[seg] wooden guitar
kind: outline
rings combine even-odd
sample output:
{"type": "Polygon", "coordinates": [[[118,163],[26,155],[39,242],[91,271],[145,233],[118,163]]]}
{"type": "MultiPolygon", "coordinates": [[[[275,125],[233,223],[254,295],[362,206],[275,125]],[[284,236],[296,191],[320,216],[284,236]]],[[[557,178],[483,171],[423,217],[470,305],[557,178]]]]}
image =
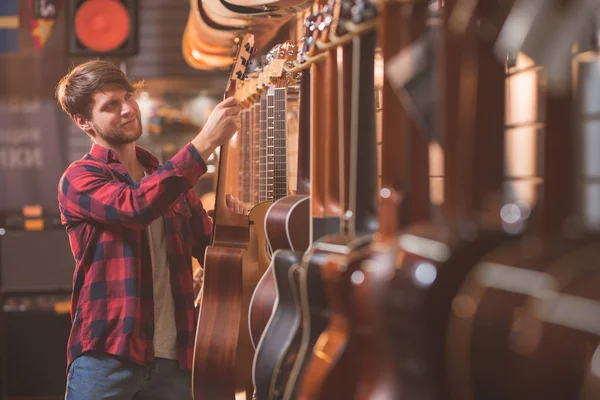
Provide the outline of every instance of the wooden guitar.
{"type": "MultiPolygon", "coordinates": [[[[253,373],[257,399],[280,398],[284,391],[273,390],[276,376],[283,370],[285,375],[286,368],[291,368],[291,362],[281,364],[282,355],[296,346],[294,336],[299,326],[299,306],[300,302],[298,290],[298,263],[303,253],[302,251],[282,250],[274,250],[270,268],[271,273],[264,276],[262,281],[263,291],[274,294],[271,315],[264,329],[256,350],[253,373]]],[[[272,226],[280,223],[283,213],[291,221],[297,220],[296,226],[302,230],[302,223],[308,225],[308,213],[305,222],[302,217],[303,210],[307,208],[307,188],[310,181],[310,145],[311,137],[309,128],[310,120],[310,71],[304,70],[300,82],[299,139],[297,195],[285,197],[274,204],[269,211],[265,229],[273,247],[289,244],[281,241],[275,241],[272,226]],[[285,204],[291,205],[289,209],[284,208],[285,204]]],[[[301,60],[309,45],[305,39],[302,51],[298,52],[298,59],[301,60]]],[[[306,35],[311,32],[309,23],[306,35]]]]}
{"type": "MultiPolygon", "coordinates": [[[[299,286],[303,270],[299,264],[304,252],[279,249],[273,254],[273,272],[276,288],[277,302],[257,349],[254,372],[257,395],[260,399],[279,399],[283,397],[287,382],[299,347],[302,334],[299,286]]],[[[323,201],[325,182],[324,176],[325,142],[325,135],[321,134],[316,120],[322,99],[315,92],[315,88],[319,86],[314,82],[313,63],[310,70],[304,69],[302,79],[300,121],[302,151],[299,155],[298,191],[305,192],[307,186],[307,172],[310,171],[310,209],[309,234],[313,237],[321,234],[319,227],[324,215],[323,201]],[[310,142],[310,160],[306,159],[306,140],[309,136],[310,142]],[[310,136],[305,133],[310,130],[310,136]]],[[[305,21],[305,32],[302,51],[298,53],[298,63],[302,65],[311,57],[316,55],[315,43],[319,32],[317,28],[321,16],[316,10],[305,21]]],[[[318,81],[322,84],[325,76],[321,75],[318,81]]]]}
{"type": "MultiPolygon", "coordinates": [[[[330,297],[332,313],[331,322],[317,342],[301,385],[299,398],[330,398],[338,396],[350,399],[401,399],[401,388],[396,384],[392,365],[378,312],[389,278],[394,272],[395,244],[399,226],[400,204],[410,202],[414,207],[403,207],[403,223],[421,221],[428,213],[429,203],[427,142],[425,136],[419,132],[387,82],[383,89],[382,118],[382,160],[379,217],[379,228],[371,244],[336,260],[330,260],[328,266],[338,277],[334,295],[330,297]],[[406,149],[400,158],[397,149],[406,149]],[[337,272],[340,268],[346,269],[343,273],[337,272]]],[[[378,25],[384,61],[409,45],[423,32],[426,5],[395,2],[385,2],[382,6],[378,25]]],[[[357,50],[362,55],[361,59],[370,59],[363,54],[369,49],[362,44],[357,50]]],[[[350,185],[358,181],[355,170],[350,176],[350,185]]],[[[360,99],[368,98],[363,89],[360,99]]],[[[364,174],[363,168],[359,168],[358,174],[364,174]]],[[[363,67],[367,75],[369,68],[363,67]]],[[[354,195],[361,196],[362,190],[354,195]]]]}
{"type": "MultiPolygon", "coordinates": [[[[351,97],[351,109],[340,108],[343,115],[350,114],[350,138],[342,137],[336,149],[342,161],[346,156],[344,142],[349,142],[349,163],[341,163],[350,167],[344,173],[348,178],[348,189],[341,184],[342,192],[348,191],[347,200],[347,207],[344,211],[346,231],[333,235],[326,236],[312,244],[325,262],[308,263],[306,285],[301,293],[309,322],[310,328],[314,334],[313,326],[319,326],[323,321],[327,324],[306,355],[299,353],[297,364],[304,357],[304,367],[298,371],[296,394],[299,399],[353,398],[356,392],[361,360],[356,357],[362,355],[358,350],[361,340],[355,335],[351,335],[352,322],[361,320],[366,309],[363,294],[355,291],[354,287],[365,275],[359,268],[370,252],[366,251],[376,229],[377,203],[376,199],[377,185],[377,159],[374,78],[374,64],[377,35],[374,24],[378,13],[374,6],[367,2],[357,1],[352,4],[337,4],[344,10],[339,14],[337,36],[347,33],[341,30],[346,22],[351,20],[362,32],[352,39],[351,90],[346,89],[345,94],[351,97]],[[314,279],[319,279],[324,287],[326,296],[326,308],[317,308],[323,304],[311,300],[314,279]],[[352,9],[361,10],[350,15],[347,11],[352,9]]],[[[305,335],[304,339],[310,341],[310,335],[305,335]]]]}
{"type": "MultiPolygon", "coordinates": [[[[252,265],[245,263],[249,239],[249,224],[247,215],[240,215],[230,211],[225,202],[229,161],[229,142],[221,146],[215,205],[215,215],[211,243],[207,249],[204,261],[204,273],[203,296],[201,301],[195,343],[192,381],[194,399],[220,399],[233,400],[237,392],[252,393],[251,373],[250,368],[253,354],[245,321],[247,314],[247,306],[252,290],[258,279],[252,265]]],[[[247,63],[254,51],[252,35],[245,35],[242,39],[226,90],[225,97],[234,96],[236,80],[245,79],[247,63]]]]}
{"type": "Polygon", "coordinates": [[[264,329],[270,317],[275,301],[275,292],[271,269],[271,252],[277,250],[271,242],[268,232],[265,227],[268,222],[268,216],[273,204],[288,195],[287,140],[286,119],[287,113],[295,105],[287,101],[288,95],[296,89],[288,88],[289,82],[283,68],[286,63],[296,58],[296,45],[288,41],[279,46],[274,56],[269,62],[268,68],[271,82],[267,95],[267,140],[265,144],[267,151],[266,167],[271,172],[266,181],[266,195],[269,200],[262,203],[261,207],[267,210],[263,219],[253,222],[264,237],[260,240],[263,245],[256,250],[260,252],[261,268],[262,276],[253,294],[250,307],[249,320],[249,327],[253,343],[256,347],[264,329]]]}
{"type": "MultiPolygon", "coordinates": [[[[581,387],[592,357],[590,350],[600,344],[600,332],[587,330],[573,320],[592,318],[587,310],[576,305],[598,301],[598,236],[575,226],[565,229],[577,214],[576,199],[580,187],[575,177],[587,176],[581,168],[584,164],[576,161],[575,154],[584,154],[574,128],[577,114],[571,90],[559,92],[548,90],[544,83],[544,68],[527,67],[534,75],[541,101],[531,109],[541,111],[533,116],[543,130],[543,164],[544,178],[540,192],[541,197],[530,218],[531,232],[520,241],[501,246],[485,256],[473,270],[455,299],[448,334],[448,367],[455,397],[463,399],[493,398],[502,399],[549,399],[580,398],[581,387]],[[560,307],[561,298],[573,306],[568,311],[552,313],[560,307]]],[[[512,69],[519,70],[523,68],[518,61],[512,69]]]]}
{"type": "Polygon", "coordinates": [[[394,272],[383,298],[383,317],[389,350],[395,365],[397,383],[406,398],[449,398],[446,365],[446,333],[453,300],[463,281],[473,266],[489,251],[513,237],[503,231],[499,218],[500,208],[488,203],[488,199],[499,195],[503,190],[504,106],[504,69],[493,53],[493,41],[500,28],[497,24],[498,10],[487,2],[468,3],[459,1],[445,1],[442,11],[444,18],[440,56],[441,62],[435,66],[436,75],[442,79],[441,136],[435,131],[433,137],[440,137],[444,150],[444,201],[441,219],[426,223],[413,224],[402,231],[397,240],[400,251],[393,253],[394,267],[388,269],[394,272]],[[486,25],[486,35],[480,35],[477,29],[480,23],[486,25]]]}

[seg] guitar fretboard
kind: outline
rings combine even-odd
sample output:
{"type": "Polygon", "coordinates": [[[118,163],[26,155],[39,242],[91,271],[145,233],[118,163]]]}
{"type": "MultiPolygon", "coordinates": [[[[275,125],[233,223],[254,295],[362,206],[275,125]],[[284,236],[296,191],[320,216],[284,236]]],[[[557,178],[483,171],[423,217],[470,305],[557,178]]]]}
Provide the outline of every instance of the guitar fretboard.
{"type": "Polygon", "coordinates": [[[252,169],[252,174],[251,174],[253,185],[252,195],[253,203],[258,203],[260,200],[260,196],[259,192],[260,188],[260,148],[261,150],[260,141],[260,100],[252,105],[252,122],[253,142],[252,169]]]}
{"type": "Polygon", "coordinates": [[[267,201],[267,99],[268,95],[263,94],[260,101],[260,115],[259,122],[260,126],[259,135],[259,146],[260,150],[259,165],[259,201],[267,201]]]}
{"type": "Polygon", "coordinates": [[[273,180],[274,200],[287,196],[287,171],[286,167],[287,163],[286,144],[286,88],[276,88],[274,95],[274,153],[273,180]]]}
{"type": "Polygon", "coordinates": [[[240,157],[239,185],[238,189],[242,192],[237,197],[247,204],[250,202],[250,192],[251,188],[250,183],[250,155],[251,157],[250,148],[250,109],[244,109],[241,114],[240,157]]]}
{"type": "Polygon", "coordinates": [[[267,164],[266,169],[266,192],[267,196],[266,200],[274,200],[274,179],[275,157],[275,88],[271,85],[269,88],[267,95],[267,121],[266,144],[266,160],[267,164]]]}

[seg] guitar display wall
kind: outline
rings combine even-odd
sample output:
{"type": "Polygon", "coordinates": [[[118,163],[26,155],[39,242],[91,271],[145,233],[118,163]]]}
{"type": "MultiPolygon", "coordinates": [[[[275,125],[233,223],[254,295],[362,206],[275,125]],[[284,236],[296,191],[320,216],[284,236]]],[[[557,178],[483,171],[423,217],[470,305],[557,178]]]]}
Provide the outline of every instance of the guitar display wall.
{"type": "MultiPolygon", "coordinates": [[[[304,17],[305,33],[300,43],[288,41],[274,48],[258,70],[239,74],[237,97],[246,110],[258,106],[265,115],[267,140],[257,143],[259,156],[271,168],[273,105],[271,96],[278,84],[301,85],[300,99],[309,100],[308,113],[300,111],[299,148],[309,138],[309,214],[294,226],[310,232],[309,249],[296,249],[283,241],[255,265],[246,262],[263,250],[259,241],[237,246],[239,270],[264,273],[259,283],[247,278],[242,288],[254,290],[247,317],[254,350],[252,369],[254,395],[258,400],[367,399],[463,400],[596,398],[599,380],[594,371],[600,334],[592,321],[592,310],[598,310],[598,229],[600,196],[598,150],[597,20],[591,17],[600,5],[593,1],[499,2],[455,0],[420,2],[316,1],[304,17]],[[380,81],[376,46],[383,48],[384,85],[380,81]],[[400,60],[397,68],[386,68],[395,56],[400,60]],[[371,176],[371,161],[379,161],[379,167],[371,176]]],[[[230,154],[230,189],[247,202],[264,186],[261,201],[273,195],[273,175],[259,173],[259,183],[246,182],[257,177],[244,155],[252,145],[252,116],[245,115],[230,154]]],[[[194,388],[200,398],[230,398],[235,386],[213,376],[207,381],[205,369],[194,372],[204,380],[194,388]]],[[[265,213],[266,234],[273,208],[295,194],[292,188],[265,213]]],[[[207,272],[232,265],[214,258],[206,266],[207,272]]],[[[256,222],[250,213],[247,233],[261,235],[256,222]]],[[[237,368],[247,374],[248,358],[237,356],[237,368]]],[[[196,362],[208,349],[197,347],[196,362]]],[[[237,350],[252,350],[240,339],[237,350]]],[[[245,220],[235,227],[245,230],[245,220]]]]}

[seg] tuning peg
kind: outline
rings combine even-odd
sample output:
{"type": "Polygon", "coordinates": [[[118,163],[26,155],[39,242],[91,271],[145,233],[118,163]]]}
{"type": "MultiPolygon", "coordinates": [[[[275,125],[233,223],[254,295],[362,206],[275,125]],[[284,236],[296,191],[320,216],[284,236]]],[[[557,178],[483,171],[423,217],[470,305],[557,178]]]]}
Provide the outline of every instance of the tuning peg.
{"type": "Polygon", "coordinates": [[[256,52],[257,49],[254,47],[250,46],[249,42],[248,44],[247,42],[244,47],[246,51],[250,53],[251,54],[255,52],[256,52]]]}
{"type": "Polygon", "coordinates": [[[241,63],[243,66],[247,66],[248,64],[248,59],[244,58],[246,57],[240,56],[241,62],[241,63]]]}
{"type": "Polygon", "coordinates": [[[244,74],[240,71],[237,71],[236,74],[237,78],[241,80],[245,79],[244,78],[244,74]]]}

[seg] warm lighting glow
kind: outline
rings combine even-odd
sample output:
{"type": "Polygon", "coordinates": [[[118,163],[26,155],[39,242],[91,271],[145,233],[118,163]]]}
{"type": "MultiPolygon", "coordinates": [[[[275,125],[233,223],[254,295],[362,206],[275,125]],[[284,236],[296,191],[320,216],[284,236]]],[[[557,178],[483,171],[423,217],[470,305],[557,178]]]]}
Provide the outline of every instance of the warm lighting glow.
{"type": "Polygon", "coordinates": [[[351,276],[351,280],[352,284],[357,285],[359,285],[363,283],[365,279],[365,276],[363,272],[359,270],[355,271],[354,271],[351,276]]]}
{"type": "Polygon", "coordinates": [[[534,60],[519,52],[514,67],[509,70],[510,75],[506,80],[505,124],[506,124],[504,157],[505,161],[505,175],[508,179],[505,189],[505,197],[507,201],[519,201],[534,207],[538,200],[539,187],[542,183],[541,172],[541,136],[544,132],[539,109],[540,95],[539,68],[535,68],[534,60]]]}
{"type": "Polygon", "coordinates": [[[597,347],[592,358],[591,363],[591,371],[595,376],[600,377],[600,346],[598,347],[597,347]]]}
{"type": "Polygon", "coordinates": [[[505,123],[509,126],[539,122],[538,107],[538,95],[539,91],[538,70],[531,70],[526,72],[516,74],[511,76],[506,79],[506,94],[505,123]]]}
{"type": "Polygon", "coordinates": [[[416,265],[413,278],[416,284],[420,286],[430,286],[434,282],[437,277],[437,269],[432,263],[428,262],[422,262],[416,265]]]}
{"type": "Polygon", "coordinates": [[[452,310],[455,315],[460,318],[471,318],[475,313],[477,309],[477,305],[475,301],[471,296],[465,295],[458,295],[452,302],[452,310]]]}
{"type": "Polygon", "coordinates": [[[391,192],[389,188],[383,188],[380,190],[380,194],[381,198],[387,199],[391,196],[391,192]]]}
{"type": "Polygon", "coordinates": [[[411,253],[440,262],[447,261],[450,255],[450,250],[446,244],[433,240],[409,234],[404,234],[399,237],[398,242],[399,246],[404,250],[411,253]]]}
{"type": "Polygon", "coordinates": [[[240,391],[242,392],[237,392],[235,395],[235,400],[248,400],[247,397],[246,392],[244,391],[240,391]]]}
{"type": "Polygon", "coordinates": [[[529,178],[539,176],[539,167],[541,160],[539,156],[540,152],[538,145],[540,141],[539,135],[541,134],[541,130],[536,127],[521,127],[507,130],[505,137],[505,153],[506,175],[510,177],[529,178]]]}
{"type": "Polygon", "coordinates": [[[444,201],[444,155],[443,150],[440,144],[432,141],[429,145],[429,164],[430,186],[430,200],[433,205],[441,205],[444,201]]]}
{"type": "Polygon", "coordinates": [[[382,54],[381,49],[377,48],[375,55],[375,65],[374,70],[375,78],[374,85],[375,83],[375,88],[381,88],[383,87],[384,75],[384,63],[382,54]]]}

